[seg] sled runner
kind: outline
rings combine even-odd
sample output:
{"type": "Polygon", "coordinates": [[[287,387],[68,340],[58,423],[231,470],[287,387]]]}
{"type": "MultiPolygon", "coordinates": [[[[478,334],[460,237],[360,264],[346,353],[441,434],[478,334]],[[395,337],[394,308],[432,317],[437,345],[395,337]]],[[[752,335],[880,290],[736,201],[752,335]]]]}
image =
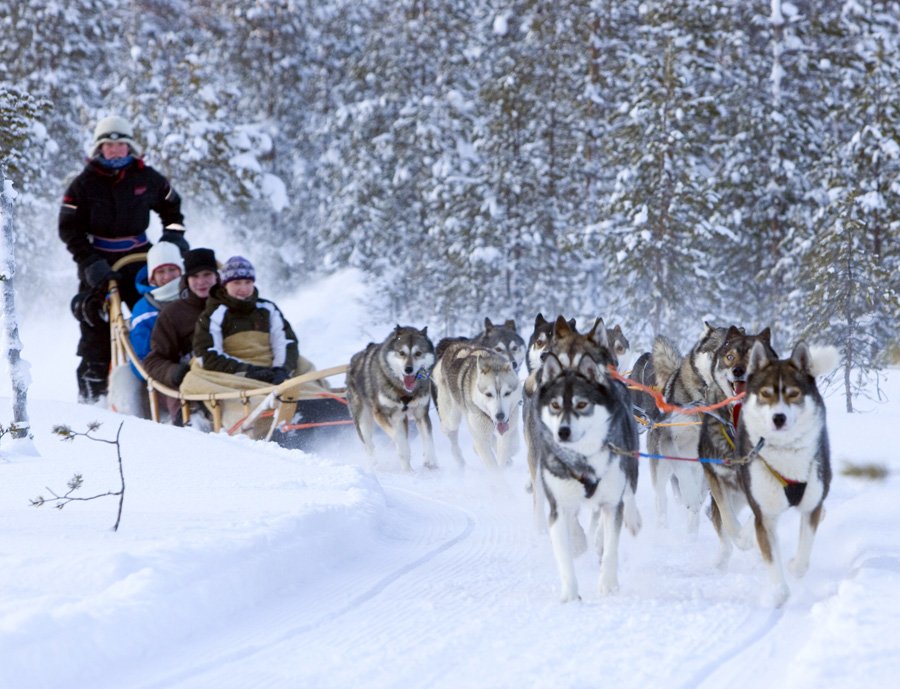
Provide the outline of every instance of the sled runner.
{"type": "MultiPolygon", "coordinates": [[[[326,381],[330,377],[344,374],[348,367],[341,365],[319,371],[313,370],[289,379],[278,385],[270,385],[243,390],[223,389],[201,394],[186,394],[177,389],[173,389],[150,377],[132,348],[129,325],[122,311],[122,304],[116,280],[110,280],[107,300],[111,338],[111,378],[118,367],[132,365],[143,376],[149,403],[149,414],[152,421],[160,422],[160,393],[181,401],[182,421],[187,424],[197,408],[204,407],[208,410],[213,431],[217,433],[224,429],[231,435],[242,433],[258,439],[273,440],[286,447],[303,449],[320,440],[339,435],[352,425],[344,388],[331,388],[326,381]]],[[[125,256],[112,267],[117,270],[130,263],[146,260],[146,253],[125,256]]]]}

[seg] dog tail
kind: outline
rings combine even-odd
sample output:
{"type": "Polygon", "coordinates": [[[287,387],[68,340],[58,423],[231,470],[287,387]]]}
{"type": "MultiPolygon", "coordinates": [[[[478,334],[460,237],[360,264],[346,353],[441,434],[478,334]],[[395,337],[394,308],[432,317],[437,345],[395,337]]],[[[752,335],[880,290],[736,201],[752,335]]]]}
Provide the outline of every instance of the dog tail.
{"type": "Polygon", "coordinates": [[[832,345],[810,345],[810,373],[816,378],[827,375],[836,369],[840,363],[840,355],[836,347],[832,345]]]}
{"type": "Polygon", "coordinates": [[[652,358],[656,379],[660,385],[664,385],[665,383],[679,367],[682,361],[682,357],[675,346],[669,339],[662,335],[658,335],[654,341],[652,349],[652,358]]]}

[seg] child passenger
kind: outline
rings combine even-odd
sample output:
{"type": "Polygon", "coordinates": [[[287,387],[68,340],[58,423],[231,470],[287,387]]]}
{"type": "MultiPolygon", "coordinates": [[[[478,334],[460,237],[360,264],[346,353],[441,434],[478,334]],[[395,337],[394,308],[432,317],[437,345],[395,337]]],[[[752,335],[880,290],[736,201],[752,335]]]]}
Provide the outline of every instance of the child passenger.
{"type": "MultiPolygon", "coordinates": [[[[314,369],[312,364],[299,355],[298,340],[291,326],[274,303],[259,296],[255,283],[256,275],[254,267],[245,257],[233,256],[220,269],[221,284],[212,288],[205,309],[198,322],[193,336],[193,351],[195,358],[181,385],[183,394],[201,394],[239,390],[249,390],[280,384],[293,377],[314,369]]],[[[223,425],[228,429],[245,415],[239,399],[223,404],[223,425]]]]}

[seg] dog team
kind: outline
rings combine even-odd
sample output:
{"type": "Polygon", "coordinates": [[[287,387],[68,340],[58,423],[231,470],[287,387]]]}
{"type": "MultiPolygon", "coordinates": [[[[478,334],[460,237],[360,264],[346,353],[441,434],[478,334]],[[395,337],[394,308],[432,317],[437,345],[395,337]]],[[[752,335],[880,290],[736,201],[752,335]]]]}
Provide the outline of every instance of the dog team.
{"type": "Polygon", "coordinates": [[[779,607],[789,598],[776,529],[779,516],[794,506],[801,514],[797,554],[787,565],[794,577],[804,576],[831,479],[825,408],[815,380],[838,365],[834,347],[814,348],[800,341],[785,360],[773,350],[769,328],[750,335],[742,327],[706,327],[697,342],[683,357],[670,339],[660,335],[624,376],[618,369],[630,355],[628,341],[619,326],[609,329],[597,318],[588,332],[578,332],[574,320],[548,321],[539,313],[527,347],[513,320],[497,326],[486,318],[483,332],[473,337],[444,338],[434,347],[425,329],[398,326],[383,340],[352,356],[347,374],[347,398],[355,426],[374,467],[376,423],[394,440],[403,470],[412,470],[407,421],[413,419],[424,446],[424,466],[437,468],[429,411],[432,400],[458,466],[465,464],[458,434],[464,417],[476,451],[489,471],[506,466],[518,449],[520,434],[525,438],[536,529],[549,532],[561,582],[563,602],[579,599],[574,558],[587,549],[588,538],[577,517],[582,510],[590,514],[590,529],[600,561],[599,592],[605,594],[617,590],[618,544],[623,524],[635,536],[642,525],[635,498],[640,457],[648,457],[658,525],[667,526],[667,490],[688,510],[688,530],[697,533],[702,505],[711,497],[707,511],[719,538],[718,567],[725,568],[734,547],[750,549],[754,535],[769,575],[771,599],[779,607]],[[639,424],[647,427],[646,454],[640,451],[639,424]],[[742,526],[738,514],[747,505],[752,515],[742,526]],[[524,383],[519,372],[524,361],[526,367],[524,383]]]}

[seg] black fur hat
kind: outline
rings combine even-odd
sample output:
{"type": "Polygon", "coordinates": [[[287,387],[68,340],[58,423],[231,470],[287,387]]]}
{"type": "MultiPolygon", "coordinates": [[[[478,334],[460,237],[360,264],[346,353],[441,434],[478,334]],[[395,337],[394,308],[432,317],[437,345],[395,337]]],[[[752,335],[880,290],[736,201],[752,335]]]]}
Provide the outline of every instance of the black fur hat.
{"type": "Polygon", "coordinates": [[[210,270],[214,272],[218,272],[218,264],[213,250],[205,248],[199,248],[188,251],[184,256],[185,276],[192,276],[204,270],[210,270]]]}

